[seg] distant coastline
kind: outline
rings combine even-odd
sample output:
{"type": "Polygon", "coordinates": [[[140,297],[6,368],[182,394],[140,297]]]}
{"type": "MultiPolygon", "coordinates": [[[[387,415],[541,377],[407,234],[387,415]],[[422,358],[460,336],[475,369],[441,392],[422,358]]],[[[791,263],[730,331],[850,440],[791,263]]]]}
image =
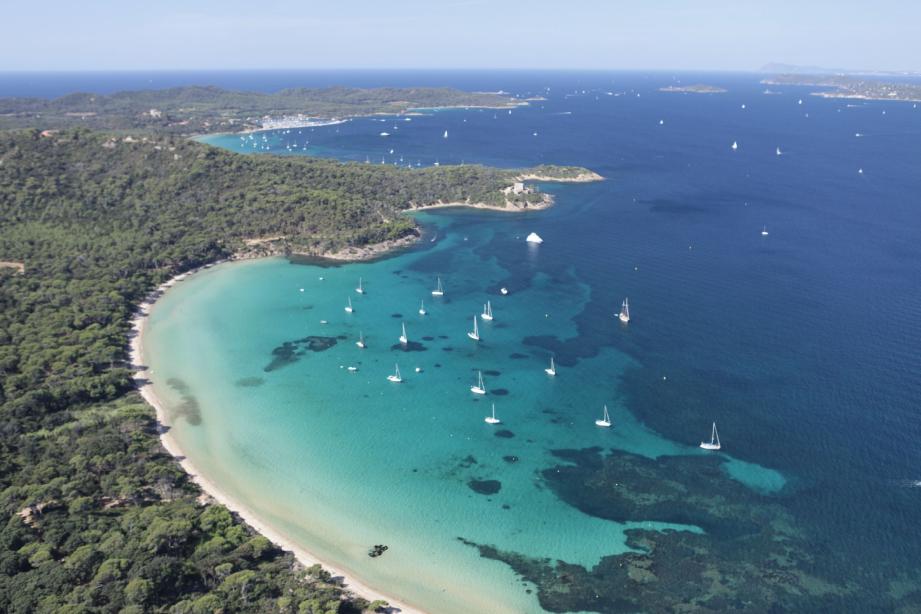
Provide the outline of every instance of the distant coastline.
{"type": "Polygon", "coordinates": [[[762,79],[761,83],[767,85],[784,85],[809,86],[831,88],[823,91],[811,92],[812,96],[827,98],[911,102],[916,103],[921,101],[921,84],[886,81],[843,75],[821,75],[781,74],[762,79]]]}

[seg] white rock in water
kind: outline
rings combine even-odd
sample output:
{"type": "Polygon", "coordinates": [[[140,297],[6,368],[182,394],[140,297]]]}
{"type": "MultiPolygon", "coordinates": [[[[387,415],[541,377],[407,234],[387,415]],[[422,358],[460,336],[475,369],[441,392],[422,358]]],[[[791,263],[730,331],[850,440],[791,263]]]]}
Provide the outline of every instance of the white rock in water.
{"type": "Polygon", "coordinates": [[[542,238],[537,234],[533,232],[527,236],[526,241],[528,242],[535,243],[539,244],[543,242],[542,238]]]}

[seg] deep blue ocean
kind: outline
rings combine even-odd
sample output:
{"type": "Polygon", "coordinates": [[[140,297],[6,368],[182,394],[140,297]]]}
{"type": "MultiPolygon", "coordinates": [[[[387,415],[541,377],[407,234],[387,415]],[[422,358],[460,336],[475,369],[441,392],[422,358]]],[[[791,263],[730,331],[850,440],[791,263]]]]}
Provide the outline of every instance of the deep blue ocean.
{"type": "MultiPolygon", "coordinates": [[[[755,525],[778,510],[798,528],[782,573],[795,573],[810,601],[774,598],[782,610],[883,611],[921,604],[921,245],[921,110],[911,103],[824,99],[809,94],[817,88],[763,85],[755,74],[499,72],[355,72],[319,72],[0,75],[0,95],[54,96],[76,90],[101,92],[196,83],[265,91],[290,87],[439,85],[546,98],[513,112],[484,110],[430,112],[399,125],[368,118],[322,128],[266,135],[275,154],[305,153],[349,160],[423,165],[473,163],[519,168],[544,163],[583,165],[606,177],[603,183],[543,186],[557,196],[556,208],[516,218],[467,211],[430,214],[443,235],[463,236],[493,225],[496,234],[470,249],[473,256],[504,272],[487,290],[506,285],[514,296],[540,280],[579,284],[590,289],[572,320],[573,334],[524,337],[524,345],[555,356],[558,364],[571,369],[611,348],[633,359],[614,385],[626,408],[640,422],[669,440],[696,445],[716,419],[725,448],[733,457],[781,472],[788,481],[782,492],[744,500],[755,525]],[[660,86],[701,82],[727,88],[727,93],[707,95],[660,92],[660,86]],[[535,230],[544,238],[539,266],[517,249],[517,238],[535,230]],[[611,319],[624,297],[629,296],[634,319],[624,328],[611,319]],[[823,594],[817,578],[840,587],[823,594]]],[[[723,540],[711,553],[743,550],[753,555],[748,564],[774,570],[779,556],[770,544],[709,528],[723,540]]],[[[649,470],[665,481],[679,481],[680,491],[731,505],[733,496],[716,478],[709,488],[660,463],[649,470]]],[[[412,267],[424,276],[449,275],[459,266],[449,250],[423,246],[412,267]]],[[[482,550],[483,557],[501,559],[550,595],[555,583],[540,574],[540,564],[482,550]]],[[[680,497],[655,510],[656,520],[696,523],[682,515],[680,497]]],[[[548,486],[585,512],[604,514],[559,483],[548,486]]],[[[604,488],[595,459],[577,465],[573,481],[588,477],[604,488]]],[[[703,554],[662,548],[661,566],[703,554]]],[[[543,607],[588,609],[583,602],[547,597],[543,607]]],[[[686,589],[672,583],[658,590],[686,597],[686,589]]],[[[697,516],[721,518],[703,504],[697,516]]],[[[721,607],[740,611],[747,597],[721,607]]],[[[240,150],[236,135],[219,143],[240,150]]]]}

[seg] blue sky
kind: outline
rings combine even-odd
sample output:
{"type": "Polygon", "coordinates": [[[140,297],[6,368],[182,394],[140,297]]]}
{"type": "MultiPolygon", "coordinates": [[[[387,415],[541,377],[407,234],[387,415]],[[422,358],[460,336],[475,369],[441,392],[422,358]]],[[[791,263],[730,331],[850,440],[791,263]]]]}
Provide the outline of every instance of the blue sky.
{"type": "Polygon", "coordinates": [[[2,9],[4,27],[0,39],[0,70],[221,69],[287,68],[530,68],[751,70],[771,61],[847,68],[921,70],[921,1],[801,0],[631,0],[491,0],[292,1],[268,0],[151,0],[144,2],[101,0],[34,0],[30,2],[10,1],[2,9]]]}

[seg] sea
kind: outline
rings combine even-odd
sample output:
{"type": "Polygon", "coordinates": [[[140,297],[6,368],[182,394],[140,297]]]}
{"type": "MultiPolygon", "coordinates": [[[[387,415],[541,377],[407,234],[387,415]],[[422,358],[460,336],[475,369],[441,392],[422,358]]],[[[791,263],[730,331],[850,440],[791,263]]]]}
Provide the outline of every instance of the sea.
{"type": "Polygon", "coordinates": [[[423,110],[410,117],[357,118],[336,125],[208,137],[209,144],[250,155],[315,155],[360,163],[424,166],[473,163],[515,168],[544,164],[583,165],[606,178],[591,184],[535,184],[555,197],[554,208],[519,214],[449,208],[415,215],[424,232],[416,246],[377,261],[351,264],[277,258],[218,265],[177,284],[155,305],[145,338],[145,354],[158,393],[172,412],[171,431],[197,469],[286,537],[393,598],[430,612],[669,611],[682,604],[692,611],[918,611],[921,601],[921,114],[915,103],[818,98],[813,87],[764,85],[758,74],[639,72],[325,72],[0,75],[0,94],[54,96],[77,90],[101,92],[196,83],[265,91],[304,86],[449,86],[478,91],[503,91],[532,101],[514,110],[475,109],[423,110]],[[698,83],[723,87],[720,94],[665,92],[659,88],[698,83]],[[488,300],[495,319],[478,321],[479,342],[466,335],[488,300]],[[722,449],[705,451],[715,422],[722,449]],[[471,393],[480,372],[488,394],[471,393]],[[616,316],[629,298],[629,324],[616,316]],[[613,425],[598,427],[606,405],[613,425]],[[374,545],[388,546],[381,556],[368,556],[374,545]],[[403,383],[387,381],[398,365],[403,383]],[[445,296],[430,294],[440,277],[445,296]],[[485,423],[494,408],[500,424],[485,423]],[[534,231],[544,243],[524,241],[534,231]]]}

